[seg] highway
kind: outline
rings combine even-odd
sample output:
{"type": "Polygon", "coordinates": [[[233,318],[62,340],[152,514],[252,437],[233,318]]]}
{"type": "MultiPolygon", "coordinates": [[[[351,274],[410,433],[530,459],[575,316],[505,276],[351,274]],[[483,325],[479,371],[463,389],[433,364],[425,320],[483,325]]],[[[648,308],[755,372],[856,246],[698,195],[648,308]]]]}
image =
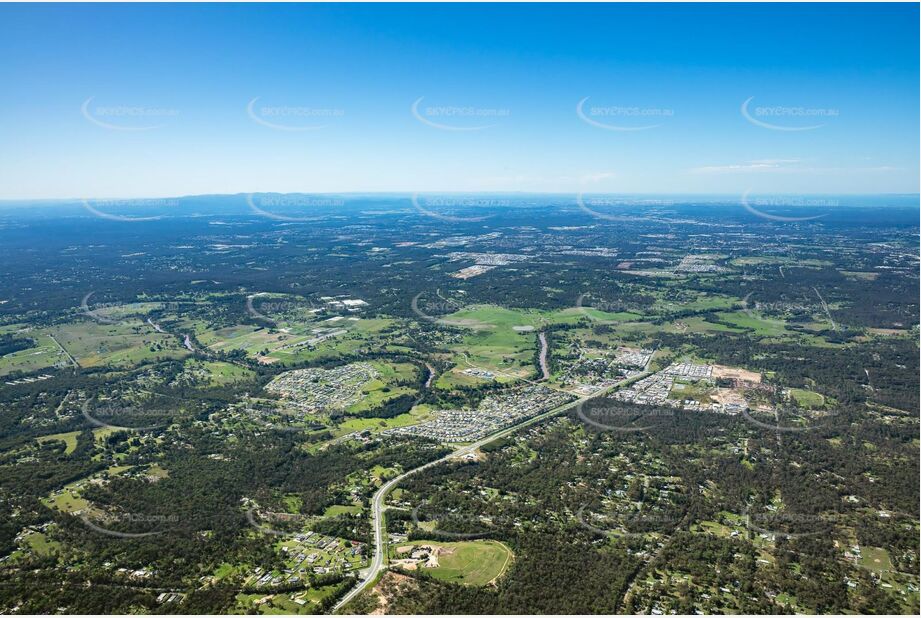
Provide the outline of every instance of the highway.
{"type": "MultiPolygon", "coordinates": [[[[483,446],[533,424],[583,404],[592,399],[603,396],[627,383],[646,376],[635,376],[599,391],[523,421],[469,444],[458,448],[446,456],[405,472],[388,481],[377,490],[372,499],[372,525],[374,529],[374,554],[370,566],[364,570],[365,574],[362,578],[333,608],[334,612],[344,606],[376,579],[385,566],[385,545],[384,541],[385,529],[383,519],[384,503],[389,492],[404,479],[420,471],[474,452],[483,446]]],[[[648,375],[649,361],[646,366],[648,375]]]]}

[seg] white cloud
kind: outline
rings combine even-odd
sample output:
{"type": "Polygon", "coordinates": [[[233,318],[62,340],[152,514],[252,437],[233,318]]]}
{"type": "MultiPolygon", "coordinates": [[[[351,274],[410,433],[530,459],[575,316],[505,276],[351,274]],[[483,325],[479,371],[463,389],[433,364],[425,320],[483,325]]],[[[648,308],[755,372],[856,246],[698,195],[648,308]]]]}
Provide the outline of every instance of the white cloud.
{"type": "Polygon", "coordinates": [[[737,164],[717,165],[692,168],[690,172],[694,174],[722,174],[745,173],[790,173],[801,174],[805,173],[822,175],[880,173],[897,171],[902,168],[887,166],[863,167],[810,167],[799,165],[804,162],[799,159],[760,159],[737,164]]]}
{"type": "Polygon", "coordinates": [[[693,168],[691,172],[697,174],[717,174],[747,172],[778,171],[792,171],[792,169],[785,166],[791,163],[796,163],[798,160],[790,160],[769,159],[765,160],[757,160],[739,164],[735,164],[708,166],[693,168]]]}
{"type": "Polygon", "coordinates": [[[775,166],[793,164],[799,163],[802,161],[798,159],[760,159],[749,162],[752,164],[775,165],[775,166]]]}

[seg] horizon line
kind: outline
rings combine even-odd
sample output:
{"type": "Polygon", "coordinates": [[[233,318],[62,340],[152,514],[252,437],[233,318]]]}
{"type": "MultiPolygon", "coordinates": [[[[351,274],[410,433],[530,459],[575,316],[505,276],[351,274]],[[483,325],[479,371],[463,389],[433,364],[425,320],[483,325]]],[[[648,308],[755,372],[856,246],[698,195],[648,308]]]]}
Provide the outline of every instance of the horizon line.
{"type": "Polygon", "coordinates": [[[183,199],[209,197],[231,197],[257,195],[311,195],[382,196],[411,198],[415,195],[506,195],[555,197],[559,196],[600,195],[637,196],[715,197],[741,197],[746,194],[757,195],[792,196],[891,197],[916,197],[921,199],[921,191],[912,193],[902,192],[773,192],[767,191],[729,192],[654,192],[650,191],[634,192],[588,191],[556,191],[552,192],[503,190],[484,191],[431,190],[433,191],[320,191],[316,192],[298,191],[281,192],[277,191],[264,191],[221,193],[197,193],[177,195],[107,196],[4,198],[0,198],[0,204],[53,203],[79,202],[87,200],[134,200],[183,199]]]}

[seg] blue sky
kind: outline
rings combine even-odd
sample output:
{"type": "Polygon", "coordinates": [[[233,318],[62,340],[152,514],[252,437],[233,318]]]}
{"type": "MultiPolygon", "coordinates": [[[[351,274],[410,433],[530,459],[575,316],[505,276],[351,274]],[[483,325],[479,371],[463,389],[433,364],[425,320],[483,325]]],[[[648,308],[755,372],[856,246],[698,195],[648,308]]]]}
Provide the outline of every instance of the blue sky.
{"type": "Polygon", "coordinates": [[[147,5],[0,5],[0,84],[0,199],[87,197],[143,197],[242,192],[473,191],[716,193],[916,193],[919,184],[918,5],[412,5],[147,5]]]}

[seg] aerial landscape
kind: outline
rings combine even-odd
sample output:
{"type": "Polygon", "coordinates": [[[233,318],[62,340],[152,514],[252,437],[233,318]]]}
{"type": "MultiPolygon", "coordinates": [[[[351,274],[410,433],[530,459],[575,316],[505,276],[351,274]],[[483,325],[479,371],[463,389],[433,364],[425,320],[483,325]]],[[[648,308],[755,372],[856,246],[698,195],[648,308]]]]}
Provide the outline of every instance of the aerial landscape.
{"type": "MultiPolygon", "coordinates": [[[[0,7],[9,49],[23,52],[0,76],[22,86],[19,102],[3,103],[2,129],[22,145],[4,144],[0,180],[0,614],[908,614],[919,612],[919,370],[918,5],[796,13],[803,30],[823,24],[881,43],[871,58],[818,58],[841,113],[775,116],[733,92],[687,92],[701,106],[724,106],[726,115],[697,121],[660,107],[636,114],[587,104],[588,80],[542,96],[533,107],[440,108],[434,102],[440,80],[467,84],[466,68],[501,70],[515,91],[568,73],[562,55],[623,57],[618,44],[592,37],[619,19],[633,24],[632,39],[658,23],[679,42],[631,62],[669,77],[684,63],[703,73],[720,68],[722,55],[682,30],[691,14],[678,7],[662,26],[656,7],[529,6],[528,28],[563,38],[540,50],[550,69],[537,78],[516,34],[502,43],[491,38],[523,15],[513,7],[425,7],[269,6],[38,8],[0,7]],[[276,57],[293,76],[301,59],[324,51],[331,85],[358,59],[336,55],[346,40],[408,80],[414,53],[434,80],[394,96],[370,83],[323,91],[317,108],[265,108],[256,102],[259,90],[282,92],[261,60],[276,57]],[[452,51],[447,31],[465,25],[489,58],[452,51]],[[247,58],[216,40],[251,32],[263,46],[247,58]],[[191,32],[203,32],[216,47],[180,67],[191,32]],[[872,104],[835,80],[864,80],[890,93],[872,104]],[[542,142],[569,166],[551,177],[535,158],[542,142]],[[253,80],[231,96],[226,81],[238,70],[253,80]],[[452,76],[439,76],[434,64],[456,55],[452,76]],[[117,22],[126,28],[116,40],[96,37],[117,22]],[[533,120],[560,96],[559,115],[533,120]],[[186,95],[163,95],[172,80],[182,81],[186,95]],[[585,38],[562,34],[577,17],[585,38]],[[336,107],[335,96],[372,107],[336,107]],[[465,182],[501,174],[505,184],[465,182]],[[102,107],[116,99],[150,107],[102,107]],[[548,127],[533,142],[531,122],[548,127]]],[[[790,56],[756,52],[736,62],[745,93],[779,61],[796,84],[781,94],[813,101],[816,92],[800,84],[831,39],[790,36],[790,56]]],[[[706,8],[724,34],[770,6],[706,8]]],[[[448,98],[479,106],[487,89],[457,87],[448,98]]],[[[772,17],[780,25],[797,10],[787,6],[772,17]]]]}

